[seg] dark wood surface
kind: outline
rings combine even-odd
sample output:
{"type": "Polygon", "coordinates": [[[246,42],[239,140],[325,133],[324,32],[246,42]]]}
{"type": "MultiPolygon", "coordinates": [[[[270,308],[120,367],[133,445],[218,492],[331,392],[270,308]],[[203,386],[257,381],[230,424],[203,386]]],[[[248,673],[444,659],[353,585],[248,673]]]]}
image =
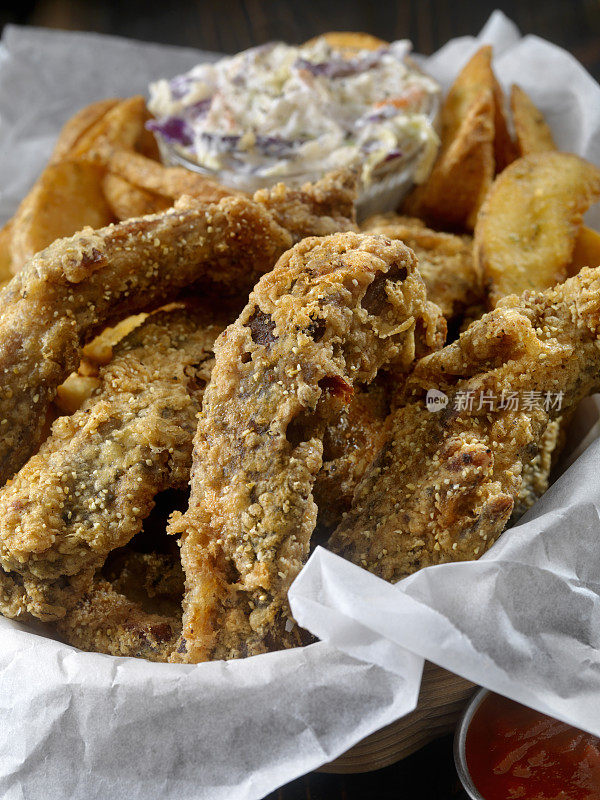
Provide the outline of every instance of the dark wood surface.
{"type": "MultiPolygon", "coordinates": [[[[361,0],[215,0],[211,2],[200,0],[4,0],[0,5],[0,24],[14,23],[115,34],[139,39],[231,53],[273,39],[299,43],[316,34],[330,30],[351,30],[366,31],[385,39],[410,38],[418,52],[431,53],[451,37],[477,33],[495,8],[500,8],[515,21],[523,33],[535,33],[571,51],[596,78],[600,80],[600,0],[471,0],[361,0]]],[[[372,773],[344,776],[313,773],[297,780],[269,796],[269,800],[414,800],[463,800],[466,796],[461,789],[453,765],[451,736],[431,744],[397,765],[372,773]]]]}

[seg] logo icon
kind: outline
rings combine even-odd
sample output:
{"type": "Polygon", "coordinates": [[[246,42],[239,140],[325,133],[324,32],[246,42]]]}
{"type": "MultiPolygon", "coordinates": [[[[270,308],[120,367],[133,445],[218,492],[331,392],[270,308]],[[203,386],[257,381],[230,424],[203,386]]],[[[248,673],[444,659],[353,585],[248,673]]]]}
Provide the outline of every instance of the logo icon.
{"type": "Polygon", "coordinates": [[[426,394],[425,402],[427,410],[432,413],[437,413],[448,406],[449,398],[445,393],[435,389],[429,389],[426,394]]]}

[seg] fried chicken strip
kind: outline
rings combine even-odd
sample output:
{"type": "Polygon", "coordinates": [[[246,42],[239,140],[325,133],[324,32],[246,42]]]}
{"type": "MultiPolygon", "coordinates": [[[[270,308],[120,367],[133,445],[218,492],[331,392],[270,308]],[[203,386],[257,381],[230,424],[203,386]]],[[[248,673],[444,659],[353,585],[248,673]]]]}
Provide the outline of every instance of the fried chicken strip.
{"type": "Polygon", "coordinates": [[[600,269],[584,269],[579,275],[548,291],[506,297],[496,309],[471,325],[455,343],[420,360],[407,382],[406,399],[408,404],[395,412],[386,442],[356,491],[353,506],[330,540],[330,548],[387,580],[396,581],[428,565],[476,558],[492,545],[506,526],[523,485],[523,472],[538,454],[542,439],[550,423],[600,386],[600,269]],[[438,413],[427,412],[422,399],[429,388],[444,391],[450,399],[446,408],[438,413]],[[521,398],[518,409],[510,405],[510,392],[521,398]],[[497,398],[497,406],[490,411],[490,398],[497,398]]]}
{"type": "Polygon", "coordinates": [[[127,543],[142,528],[143,522],[153,507],[156,494],[167,488],[185,488],[189,479],[193,436],[205,386],[213,364],[212,344],[223,326],[203,324],[210,318],[205,310],[181,309],[155,313],[116,346],[114,359],[100,373],[101,388],[74,415],[60,418],[54,423],[50,437],[0,493],[0,611],[8,617],[29,614],[45,621],[60,618],[77,601],[110,551],[127,543]]]}
{"type": "Polygon", "coordinates": [[[172,209],[153,216],[130,220],[95,231],[86,230],[68,239],[58,240],[33,258],[0,293],[0,369],[5,378],[0,390],[0,483],[19,469],[37,446],[46,412],[59,384],[78,366],[82,346],[104,327],[133,313],[162,306],[187,286],[216,287],[218,292],[244,294],[298,238],[308,235],[354,226],[349,182],[338,176],[289,194],[282,186],[261,195],[257,201],[243,197],[227,197],[215,204],[205,204],[185,197],[172,209]],[[342,204],[339,214],[324,223],[319,214],[328,201],[333,207],[338,201],[342,204]],[[276,220],[290,223],[290,231],[276,220]],[[343,218],[344,208],[351,216],[343,218]]]}
{"type": "Polygon", "coordinates": [[[413,365],[416,338],[422,334],[430,346],[443,334],[444,322],[436,306],[428,302],[413,253],[402,244],[378,236],[349,233],[304,240],[281,258],[272,272],[260,279],[239,319],[216,341],[214,367],[195,439],[190,502],[187,512],[171,521],[171,533],[181,533],[181,551],[186,580],[182,639],[172,659],[190,662],[245,656],[299,643],[302,636],[290,618],[287,590],[306,559],[317,513],[311,490],[322,462],[322,439],[326,424],[337,415],[352,395],[354,384],[371,382],[382,365],[393,361],[399,371],[413,365]]]}

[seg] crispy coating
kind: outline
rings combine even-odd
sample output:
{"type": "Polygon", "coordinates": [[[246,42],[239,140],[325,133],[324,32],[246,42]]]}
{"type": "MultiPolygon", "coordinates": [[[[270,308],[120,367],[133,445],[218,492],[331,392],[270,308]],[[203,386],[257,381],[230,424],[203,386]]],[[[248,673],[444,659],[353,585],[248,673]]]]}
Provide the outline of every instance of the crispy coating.
{"type": "Polygon", "coordinates": [[[548,489],[550,474],[556,457],[560,452],[564,441],[563,428],[564,421],[562,417],[550,421],[546,429],[541,436],[539,444],[539,450],[529,463],[524,463],[520,488],[517,495],[511,521],[517,521],[541,496],[548,489]]]}
{"type": "Polygon", "coordinates": [[[167,488],[186,488],[189,477],[193,436],[203,394],[213,363],[212,344],[223,327],[202,324],[208,318],[205,310],[180,309],[152,315],[116,346],[114,359],[100,373],[101,388],[74,415],[60,418],[53,425],[51,436],[0,493],[0,562],[3,568],[0,590],[0,608],[6,616],[20,616],[25,612],[43,620],[59,619],[74,604],[110,551],[127,543],[142,527],[143,521],[153,507],[155,494],[167,488]]]}
{"type": "MultiPolygon", "coordinates": [[[[189,285],[216,287],[219,292],[244,294],[297,238],[317,232],[322,233],[323,225],[316,215],[324,205],[352,192],[346,179],[332,178],[294,193],[290,209],[286,190],[280,187],[261,195],[258,201],[243,197],[228,197],[213,205],[184,198],[172,209],[153,216],[130,220],[95,231],[87,229],[68,239],[58,240],[33,258],[0,293],[0,370],[5,377],[0,393],[0,481],[5,480],[21,467],[39,442],[43,419],[60,383],[78,366],[82,345],[110,323],[136,312],[163,305],[189,285]],[[281,220],[289,220],[293,230],[286,229],[275,220],[281,206],[281,220]]],[[[329,228],[354,227],[353,219],[329,218],[329,228]]]]}
{"type": "Polygon", "coordinates": [[[314,495],[318,508],[318,523],[331,530],[341,521],[342,515],[350,509],[355,489],[383,444],[386,431],[385,425],[390,409],[390,389],[385,381],[376,381],[365,387],[357,387],[350,402],[326,428],[323,439],[323,465],[317,476],[314,487],[314,495]]]}
{"type": "Polygon", "coordinates": [[[425,566],[450,561],[477,558],[498,538],[507,523],[523,485],[523,470],[539,453],[540,443],[551,421],[572,408],[584,396],[600,386],[600,269],[584,269],[578,276],[548,291],[507,297],[497,309],[472,324],[455,343],[420,360],[407,382],[406,405],[395,412],[386,442],[356,491],[353,507],[330,539],[331,549],[393,582],[425,566]],[[444,391],[450,399],[446,408],[436,414],[426,410],[422,399],[429,388],[444,391]],[[510,392],[520,397],[518,409],[510,406],[510,392]],[[484,398],[498,398],[493,411],[484,398]],[[468,397],[474,398],[471,410],[468,405],[468,397]],[[562,392],[560,408],[556,398],[562,392]]]}
{"type": "Polygon", "coordinates": [[[87,651],[95,651],[118,656],[142,657],[152,661],[167,661],[181,631],[181,603],[184,587],[184,579],[179,558],[169,554],[136,552],[127,547],[112,553],[90,589],[55,627],[59,636],[68,643],[87,651]]]}
{"type": "MultiPolygon", "coordinates": [[[[331,529],[341,521],[341,515],[349,510],[355,488],[372,462],[382,444],[385,433],[385,416],[390,404],[383,384],[363,392],[358,390],[347,409],[327,429],[324,441],[324,463],[315,485],[315,497],[319,510],[319,522],[331,529]]],[[[437,304],[448,321],[457,319],[466,309],[483,300],[483,291],[473,263],[471,237],[437,232],[427,228],[421,219],[391,213],[372,216],[361,225],[362,230],[401,240],[416,253],[418,261],[418,268],[427,287],[428,299],[437,304]]],[[[397,386],[390,391],[394,397],[401,388],[397,386]]]]}
{"type": "Polygon", "coordinates": [[[295,243],[309,235],[324,236],[340,231],[357,230],[354,221],[354,205],[356,197],[356,175],[349,170],[332,171],[314,184],[306,184],[300,188],[294,189],[281,183],[270,189],[260,190],[255,193],[254,200],[268,210],[276,222],[291,233],[295,243]]]}
{"type": "Polygon", "coordinates": [[[382,365],[393,361],[399,369],[408,369],[414,360],[417,320],[430,344],[439,336],[440,313],[427,299],[424,285],[416,269],[414,255],[404,244],[378,236],[349,233],[304,240],[281,258],[273,271],[259,281],[239,319],[216,341],[214,367],[195,438],[190,505],[185,515],[173,518],[170,532],[182,534],[182,561],[187,578],[182,639],[172,659],[190,662],[245,656],[299,643],[302,636],[290,617],[286,592],[307,557],[317,512],[311,489],[322,463],[322,440],[325,426],[352,396],[354,384],[371,382],[382,365]]]}
{"type": "MultiPolygon", "coordinates": [[[[164,553],[152,552],[138,552],[129,545],[111,553],[102,569],[102,576],[111,583],[114,589],[140,605],[147,612],[181,617],[181,605],[184,589],[184,576],[180,561],[177,541],[173,540],[174,552],[164,553]]],[[[166,538],[164,527],[161,535],[166,538]]],[[[140,535],[145,537],[146,530],[140,535]]]]}
{"type": "MultiPolygon", "coordinates": [[[[163,662],[167,661],[181,631],[181,612],[174,608],[171,613],[160,613],[146,610],[141,601],[129,597],[127,591],[123,592],[119,584],[130,579],[126,576],[121,576],[113,583],[99,577],[87,593],[56,625],[56,631],[64,641],[86,651],[94,651],[117,656],[141,657],[151,661],[163,662]]],[[[169,573],[174,569],[165,557],[154,555],[137,558],[137,563],[132,565],[145,582],[152,583],[152,572],[159,571],[169,573]]]]}
{"type": "Polygon", "coordinates": [[[484,293],[480,278],[475,266],[472,253],[472,237],[454,235],[428,229],[419,219],[390,214],[371,217],[361,226],[363,230],[376,233],[380,233],[393,239],[400,239],[416,253],[418,261],[418,267],[426,285],[429,299],[438,305],[447,319],[455,318],[469,307],[484,300],[484,293]]]}

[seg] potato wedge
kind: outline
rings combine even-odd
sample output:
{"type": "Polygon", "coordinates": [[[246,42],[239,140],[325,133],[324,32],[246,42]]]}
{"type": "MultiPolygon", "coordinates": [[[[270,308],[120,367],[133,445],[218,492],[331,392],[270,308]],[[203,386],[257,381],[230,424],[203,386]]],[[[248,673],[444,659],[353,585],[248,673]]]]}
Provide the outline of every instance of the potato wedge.
{"type": "Polygon", "coordinates": [[[127,180],[115,174],[107,173],[102,180],[102,189],[115,217],[120,220],[156,213],[167,208],[172,205],[172,201],[164,196],[150,192],[133,184],[127,180]]]}
{"type": "Polygon", "coordinates": [[[495,129],[494,140],[495,173],[497,174],[501,172],[511,163],[516,159],[518,155],[516,145],[510,133],[506,113],[506,102],[503,90],[494,74],[493,77],[494,109],[494,125],[495,129]]]}
{"type": "Polygon", "coordinates": [[[565,279],[585,211],[600,198],[600,169],[575,155],[555,152],[530,154],[517,160],[498,176],[478,216],[474,240],[474,254],[478,268],[489,293],[489,306],[494,307],[499,299],[508,294],[519,294],[528,289],[543,290],[565,279]]]}
{"type": "Polygon", "coordinates": [[[83,108],[67,121],[61,131],[50,158],[49,163],[53,163],[64,160],[70,156],[74,148],[84,135],[94,126],[113,108],[120,102],[118,98],[109,98],[91,104],[83,108]]]}
{"type": "Polygon", "coordinates": [[[476,53],[462,70],[449,92],[443,105],[441,115],[442,128],[440,153],[427,182],[414,190],[405,202],[403,209],[405,213],[423,218],[435,226],[473,229],[478,210],[494,178],[494,124],[496,109],[494,97],[494,78],[491,66],[491,47],[485,46],[476,53]]]}
{"type": "Polygon", "coordinates": [[[101,381],[96,377],[83,376],[73,373],[57,389],[56,397],[54,402],[58,409],[64,413],[70,415],[76,412],[101,384],[101,381]]]}
{"type": "Polygon", "coordinates": [[[352,56],[357,51],[362,49],[371,50],[376,50],[387,45],[389,43],[367,33],[353,32],[329,32],[312,38],[304,44],[308,45],[312,45],[321,38],[325,39],[330,46],[336,49],[347,52],[348,56],[352,56]]]}
{"type": "Polygon", "coordinates": [[[534,104],[531,99],[523,89],[517,85],[513,85],[511,90],[510,103],[515,131],[518,154],[522,156],[527,154],[552,150],[556,150],[556,146],[550,129],[542,113],[534,104]]]}
{"type": "Polygon", "coordinates": [[[80,137],[70,154],[74,158],[83,158],[101,163],[107,154],[114,149],[134,150],[138,142],[144,137],[145,123],[149,117],[144,98],[139,95],[120,101],[105,114],[80,137]]]}
{"type": "Polygon", "coordinates": [[[600,266],[600,233],[584,226],[581,229],[577,238],[571,261],[567,270],[569,276],[576,275],[584,266],[595,267],[600,266]]]}
{"type": "Polygon", "coordinates": [[[113,347],[126,336],[143,322],[149,316],[145,313],[140,314],[128,317],[122,320],[114,326],[106,328],[96,337],[93,340],[83,347],[83,356],[87,361],[97,365],[105,365],[111,361],[113,353],[113,347]]]}
{"type": "Polygon", "coordinates": [[[122,178],[135,186],[148,192],[174,200],[184,194],[196,196],[208,201],[217,201],[234,193],[212,180],[182,167],[166,167],[138,153],[121,150],[114,150],[107,158],[105,162],[106,167],[109,172],[122,178]]]}
{"type": "MultiPolygon", "coordinates": [[[[148,130],[144,127],[135,145],[135,150],[144,156],[155,161],[160,161],[160,153],[155,135],[152,131],[148,130]]],[[[147,112],[147,120],[152,118],[151,112],[147,112]]]]}
{"type": "Polygon", "coordinates": [[[46,167],[31,191],[22,202],[13,220],[10,254],[12,273],[18,272],[29,258],[58,238],[69,236],[89,225],[94,228],[101,228],[115,219],[104,197],[101,186],[101,172],[94,165],[72,161],[64,161],[46,167]]]}
{"type": "Polygon", "coordinates": [[[12,278],[11,261],[12,263],[11,249],[13,225],[13,221],[9,220],[0,230],[0,286],[12,278]]]}

